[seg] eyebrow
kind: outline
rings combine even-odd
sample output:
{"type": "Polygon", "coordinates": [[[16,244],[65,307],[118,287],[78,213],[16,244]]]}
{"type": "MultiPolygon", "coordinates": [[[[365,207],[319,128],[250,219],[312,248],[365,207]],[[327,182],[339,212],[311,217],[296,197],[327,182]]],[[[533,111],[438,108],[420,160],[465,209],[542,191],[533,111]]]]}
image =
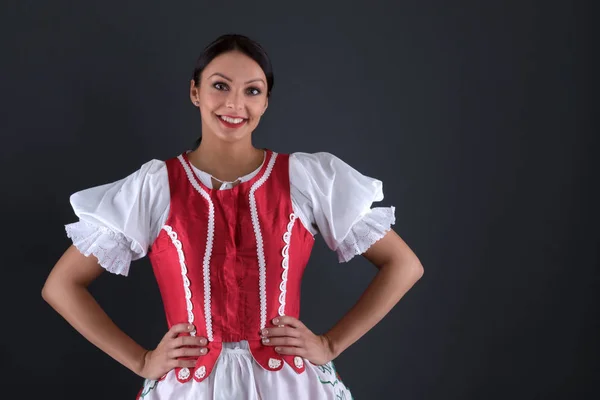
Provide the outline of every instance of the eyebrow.
{"type": "MultiPolygon", "coordinates": [[[[233,82],[234,81],[230,78],[222,74],[217,72],[210,76],[211,77],[216,75],[221,77],[229,81],[229,82],[233,82]]],[[[245,82],[245,84],[258,81],[265,83],[263,79],[261,78],[256,78],[245,82]]]]}

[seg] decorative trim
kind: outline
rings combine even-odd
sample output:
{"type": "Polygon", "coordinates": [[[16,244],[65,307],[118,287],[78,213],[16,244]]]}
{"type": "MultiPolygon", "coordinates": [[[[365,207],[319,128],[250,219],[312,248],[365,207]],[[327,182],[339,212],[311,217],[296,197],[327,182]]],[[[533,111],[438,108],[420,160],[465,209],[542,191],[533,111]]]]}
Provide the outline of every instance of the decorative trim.
{"type": "Polygon", "coordinates": [[[204,298],[204,311],[207,334],[208,341],[213,341],[213,334],[211,310],[211,298],[210,275],[210,261],[212,252],[214,236],[215,220],[214,206],[210,196],[208,194],[197,182],[190,167],[185,160],[182,155],[178,155],[178,159],[182,165],[189,181],[192,185],[208,203],[209,207],[208,220],[207,240],[205,253],[203,261],[204,298]]]}
{"type": "Polygon", "coordinates": [[[281,360],[275,359],[274,358],[270,358],[268,362],[269,367],[272,369],[276,369],[280,367],[282,362],[281,360]]]}
{"type": "Polygon", "coordinates": [[[178,378],[181,380],[185,380],[189,378],[190,374],[190,370],[187,367],[181,368],[178,373],[178,378]]]}
{"type": "Polygon", "coordinates": [[[301,368],[303,367],[304,363],[302,358],[298,356],[294,357],[294,363],[296,367],[300,369],[301,368]]]}
{"type": "Polygon", "coordinates": [[[273,152],[265,172],[262,177],[253,184],[250,190],[249,198],[251,217],[255,235],[257,247],[257,251],[259,270],[260,307],[260,330],[264,329],[266,326],[267,305],[266,304],[267,299],[266,294],[266,263],[264,253],[263,241],[261,232],[260,225],[254,192],[262,185],[264,184],[269,177],[271,173],[277,157],[277,153],[273,152]]]}
{"type": "Polygon", "coordinates": [[[283,240],[285,244],[282,250],[282,257],[283,255],[282,266],[283,270],[282,277],[282,281],[280,284],[280,292],[279,300],[280,306],[278,312],[280,316],[286,315],[285,314],[286,297],[289,263],[289,249],[292,232],[293,227],[297,217],[294,213],[291,213],[289,217],[290,221],[287,226],[287,230],[283,236],[283,240]]]}
{"type": "MultiPolygon", "coordinates": [[[[190,287],[190,283],[189,279],[187,275],[187,268],[185,262],[185,258],[182,247],[182,243],[178,239],[177,233],[173,229],[170,225],[166,225],[161,228],[166,231],[177,251],[181,270],[181,274],[183,279],[183,283],[185,295],[187,314],[188,312],[188,320],[189,324],[193,325],[194,323],[193,305],[191,299],[192,295],[190,287]]],[[[190,333],[192,337],[196,335],[196,329],[190,333]]]]}
{"type": "Polygon", "coordinates": [[[201,366],[195,371],[194,376],[198,379],[203,379],[206,375],[206,368],[203,364],[203,366],[201,366]]]}

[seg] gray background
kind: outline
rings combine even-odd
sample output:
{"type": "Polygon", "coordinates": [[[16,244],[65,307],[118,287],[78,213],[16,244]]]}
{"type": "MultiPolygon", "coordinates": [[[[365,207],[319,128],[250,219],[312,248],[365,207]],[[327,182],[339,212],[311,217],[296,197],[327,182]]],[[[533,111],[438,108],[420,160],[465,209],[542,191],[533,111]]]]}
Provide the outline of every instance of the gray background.
{"type": "MultiPolygon", "coordinates": [[[[382,322],[336,360],[339,373],[358,399],[598,399],[598,227],[596,162],[591,109],[591,8],[583,2],[378,2],[281,2],[267,6],[260,2],[143,1],[2,1],[0,31],[2,37],[0,147],[3,190],[2,291],[3,326],[0,347],[2,392],[12,388],[26,392],[14,398],[134,399],[143,381],[87,342],[41,299],[40,291],[48,272],[69,244],[62,225],[75,220],[67,198],[77,190],[123,178],[151,158],[167,159],[190,147],[199,132],[200,120],[188,97],[189,81],[196,57],[207,43],[222,33],[241,32],[261,42],[270,54],[275,70],[275,85],[268,112],[255,133],[255,144],[281,152],[324,151],[334,153],[357,169],[384,182],[385,205],[396,205],[398,231],[421,259],[426,274],[382,322]]],[[[304,280],[301,319],[318,334],[329,328],[355,302],[377,270],[360,257],[344,265],[318,240],[304,280]]],[[[91,290],[116,323],[147,348],[156,345],[166,329],[162,305],[148,260],[135,261],[129,279],[104,273],[91,290]]]]}

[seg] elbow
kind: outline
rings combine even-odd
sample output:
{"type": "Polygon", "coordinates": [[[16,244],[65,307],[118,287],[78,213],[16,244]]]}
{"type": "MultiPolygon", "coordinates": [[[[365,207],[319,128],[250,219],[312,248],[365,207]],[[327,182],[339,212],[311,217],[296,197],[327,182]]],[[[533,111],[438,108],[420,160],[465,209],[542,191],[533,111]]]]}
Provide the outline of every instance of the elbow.
{"type": "Polygon", "coordinates": [[[424,273],[424,269],[421,263],[419,261],[415,267],[414,267],[416,279],[417,281],[421,279],[423,277],[424,273]]]}
{"type": "Polygon", "coordinates": [[[43,300],[47,303],[51,304],[53,296],[53,292],[54,292],[51,282],[47,280],[44,284],[41,291],[41,295],[43,300]]]}
{"type": "Polygon", "coordinates": [[[407,270],[410,271],[410,275],[412,276],[415,283],[420,280],[423,276],[424,274],[424,270],[423,266],[420,261],[416,256],[413,261],[406,264],[407,266],[407,270]]]}
{"type": "Polygon", "coordinates": [[[391,271],[396,271],[401,278],[399,279],[405,280],[412,281],[414,284],[422,278],[424,274],[424,269],[420,261],[415,257],[414,259],[394,262],[392,262],[383,265],[380,269],[387,268],[391,271]]]}
{"type": "Polygon", "coordinates": [[[49,277],[44,284],[41,291],[41,295],[43,300],[54,308],[58,298],[60,297],[61,292],[64,293],[64,288],[59,287],[59,282],[49,277]]]}

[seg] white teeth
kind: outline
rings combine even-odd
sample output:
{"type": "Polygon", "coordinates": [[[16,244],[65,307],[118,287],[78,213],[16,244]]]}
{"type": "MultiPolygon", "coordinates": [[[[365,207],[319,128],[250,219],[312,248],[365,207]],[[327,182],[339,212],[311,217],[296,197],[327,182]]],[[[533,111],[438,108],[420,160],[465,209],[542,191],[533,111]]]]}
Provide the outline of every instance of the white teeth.
{"type": "Polygon", "coordinates": [[[241,123],[241,122],[245,120],[242,118],[232,118],[225,116],[220,116],[221,119],[225,121],[230,123],[237,124],[241,123]]]}

